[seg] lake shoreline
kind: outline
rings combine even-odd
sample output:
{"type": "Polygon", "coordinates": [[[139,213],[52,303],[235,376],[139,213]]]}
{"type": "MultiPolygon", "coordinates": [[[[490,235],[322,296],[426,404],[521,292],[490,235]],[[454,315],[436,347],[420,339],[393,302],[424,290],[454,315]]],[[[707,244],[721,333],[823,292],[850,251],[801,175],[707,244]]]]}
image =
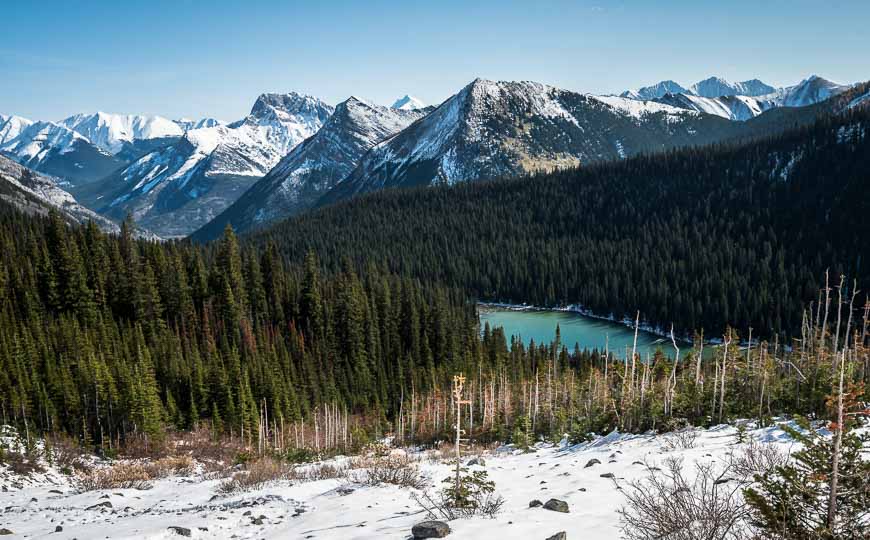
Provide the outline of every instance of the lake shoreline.
{"type": "MultiPolygon", "coordinates": [[[[516,304],[493,302],[484,302],[480,301],[476,303],[478,307],[501,309],[515,311],[558,312],[562,312],[575,313],[582,316],[594,319],[620,324],[632,330],[636,327],[634,320],[627,318],[618,319],[612,315],[608,316],[598,315],[591,310],[578,304],[572,304],[562,307],[548,307],[534,306],[526,304],[516,304]]],[[[670,343],[670,332],[641,321],[637,327],[640,330],[666,339],[670,343]]],[[[678,343],[691,345],[693,340],[685,336],[675,336],[678,343]]],[[[716,344],[713,340],[705,340],[705,344],[716,344]]]]}

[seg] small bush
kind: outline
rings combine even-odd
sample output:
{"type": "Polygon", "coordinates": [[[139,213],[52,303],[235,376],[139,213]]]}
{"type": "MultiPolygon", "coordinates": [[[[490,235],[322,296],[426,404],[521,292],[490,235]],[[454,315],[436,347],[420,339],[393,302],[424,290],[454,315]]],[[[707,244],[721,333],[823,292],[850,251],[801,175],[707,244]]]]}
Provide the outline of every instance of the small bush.
{"type": "Polygon", "coordinates": [[[421,475],[417,461],[406,455],[389,455],[385,456],[356,458],[351,461],[351,468],[360,470],[360,474],[355,475],[355,480],[366,485],[376,486],[384,484],[390,484],[405,487],[421,489],[427,485],[426,479],[421,475]]]}
{"type": "Polygon", "coordinates": [[[505,500],[495,493],[495,484],[487,478],[486,470],[478,470],[470,473],[465,469],[461,469],[460,481],[458,487],[455,482],[455,477],[444,478],[445,487],[434,495],[426,491],[412,494],[412,498],[419,504],[431,519],[440,519],[451,520],[476,516],[483,516],[493,518],[500,512],[505,500]]]}
{"type": "Polygon", "coordinates": [[[685,450],[694,448],[698,437],[698,432],[691,427],[687,427],[670,433],[665,436],[664,443],[664,449],[668,451],[685,450]]]}
{"type": "Polygon", "coordinates": [[[681,459],[671,458],[666,461],[665,471],[661,471],[650,468],[650,475],[645,479],[632,482],[624,493],[629,503],[619,510],[622,521],[623,537],[629,540],[705,540],[709,539],[726,540],[743,540],[747,538],[746,525],[748,510],[742,496],[741,483],[729,480],[734,471],[727,465],[720,470],[707,463],[697,464],[694,480],[690,480],[684,473],[681,459]]]}
{"type": "Polygon", "coordinates": [[[731,466],[735,473],[738,477],[747,481],[751,480],[757,475],[764,475],[774,470],[778,467],[786,465],[789,461],[789,455],[779,450],[777,446],[771,443],[764,443],[753,440],[746,446],[740,454],[731,457],[731,466]]]}
{"type": "Polygon", "coordinates": [[[348,475],[348,467],[337,464],[326,463],[299,467],[291,470],[290,479],[307,482],[333,479],[344,478],[348,475]]]}
{"type": "Polygon", "coordinates": [[[269,457],[265,457],[257,460],[248,462],[245,470],[236,473],[229,479],[219,485],[217,489],[218,493],[226,495],[242,491],[249,491],[279,480],[286,479],[290,476],[290,468],[284,463],[269,457]]]}
{"type": "Polygon", "coordinates": [[[108,467],[95,469],[78,476],[76,484],[79,490],[83,492],[98,490],[121,489],[129,489],[146,490],[152,487],[152,478],[145,466],[139,463],[129,462],[121,462],[108,467]]]}

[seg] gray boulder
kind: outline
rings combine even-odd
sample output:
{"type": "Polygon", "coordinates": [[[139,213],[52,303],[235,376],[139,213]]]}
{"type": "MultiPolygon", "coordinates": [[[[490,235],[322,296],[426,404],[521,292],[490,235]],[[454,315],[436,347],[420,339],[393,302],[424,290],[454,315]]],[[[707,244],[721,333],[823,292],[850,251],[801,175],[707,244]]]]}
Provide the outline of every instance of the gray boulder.
{"type": "Polygon", "coordinates": [[[177,526],[169,526],[168,530],[172,531],[176,534],[181,536],[190,537],[191,535],[191,530],[188,528],[177,526]]]}
{"type": "Polygon", "coordinates": [[[536,499],[529,502],[529,508],[534,508],[543,506],[543,503],[539,500],[536,499]]]}
{"type": "Polygon", "coordinates": [[[550,537],[547,538],[547,540],[567,540],[567,535],[565,531],[563,531],[555,534],[550,537]]]}
{"type": "Polygon", "coordinates": [[[564,513],[569,513],[569,508],[567,502],[557,499],[550,499],[545,503],[543,507],[548,510],[564,513]]]}
{"type": "Polygon", "coordinates": [[[412,529],[412,534],[415,539],[440,538],[446,537],[451,531],[447,523],[440,521],[427,521],[414,525],[412,529]]]}
{"type": "Polygon", "coordinates": [[[584,468],[588,468],[590,467],[601,463],[598,459],[592,458],[594,459],[589,460],[585,466],[584,467],[584,468]]]}

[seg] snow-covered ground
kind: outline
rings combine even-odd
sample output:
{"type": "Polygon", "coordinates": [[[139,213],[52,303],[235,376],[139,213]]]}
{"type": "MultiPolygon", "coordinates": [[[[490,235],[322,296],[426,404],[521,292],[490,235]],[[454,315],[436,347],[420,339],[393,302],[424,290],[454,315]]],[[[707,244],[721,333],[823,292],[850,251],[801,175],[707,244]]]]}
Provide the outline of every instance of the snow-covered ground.
{"type": "MultiPolygon", "coordinates": [[[[336,479],[307,482],[279,482],[257,490],[229,496],[217,496],[218,479],[206,480],[201,476],[175,477],[156,481],[151,489],[143,491],[127,489],[78,493],[66,477],[50,469],[29,482],[16,485],[14,479],[0,470],[0,529],[7,528],[22,538],[113,538],[179,538],[171,526],[189,529],[192,538],[305,538],[325,540],[409,538],[412,526],[426,517],[414,500],[410,489],[391,486],[363,486],[336,479]],[[111,503],[111,508],[87,509],[105,501],[111,503]]],[[[493,519],[482,517],[452,521],[450,539],[542,540],[565,530],[569,539],[609,540],[621,537],[618,510],[624,503],[627,482],[649,475],[646,465],[659,467],[669,455],[683,458],[687,466],[703,461],[724,462],[731,452],[739,453],[742,445],[737,443],[737,429],[731,426],[721,426],[699,431],[693,449],[670,449],[668,435],[623,435],[616,433],[576,446],[539,444],[534,452],[522,454],[507,448],[487,456],[485,468],[505,501],[502,512],[493,519]],[[528,506],[532,499],[546,501],[552,497],[568,502],[570,513],[561,513],[528,506]],[[584,467],[594,457],[600,464],[584,467]],[[612,472],[614,479],[601,477],[612,472]]],[[[777,427],[748,431],[749,438],[774,444],[786,452],[794,450],[794,443],[777,427]]],[[[449,461],[422,460],[421,470],[437,485],[451,472],[449,461]]]]}

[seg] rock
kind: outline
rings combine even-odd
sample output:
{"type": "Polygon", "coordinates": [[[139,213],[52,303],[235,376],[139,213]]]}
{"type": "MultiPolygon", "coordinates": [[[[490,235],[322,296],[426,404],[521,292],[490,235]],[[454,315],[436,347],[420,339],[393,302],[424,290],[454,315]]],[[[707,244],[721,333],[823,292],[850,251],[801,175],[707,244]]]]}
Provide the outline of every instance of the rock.
{"type": "Polygon", "coordinates": [[[577,490],[581,492],[586,492],[586,488],[582,487],[577,490]]]}
{"type": "Polygon", "coordinates": [[[56,533],[61,532],[63,531],[63,527],[59,525],[57,525],[54,532],[56,533]]]}
{"type": "Polygon", "coordinates": [[[529,508],[534,508],[543,506],[543,503],[539,500],[536,499],[529,502],[529,508]]]}
{"type": "Polygon", "coordinates": [[[336,492],[343,496],[349,495],[355,491],[353,488],[347,487],[340,487],[336,489],[336,492]]]}
{"type": "Polygon", "coordinates": [[[100,499],[110,499],[110,496],[107,494],[105,494],[101,496],[100,499]]]}
{"type": "Polygon", "coordinates": [[[611,479],[615,478],[615,475],[612,473],[605,473],[600,475],[601,478],[606,478],[611,479]]]}
{"type": "Polygon", "coordinates": [[[467,464],[469,466],[477,465],[481,466],[485,466],[485,462],[484,458],[480,457],[477,457],[470,459],[467,464]]]}
{"type": "Polygon", "coordinates": [[[59,490],[55,489],[53,489],[49,491],[49,493],[56,494],[63,494],[63,492],[59,490]]]}
{"type": "Polygon", "coordinates": [[[584,467],[584,468],[588,468],[590,467],[601,463],[598,459],[592,458],[594,459],[589,460],[585,466],[584,467]]]}
{"type": "Polygon", "coordinates": [[[14,532],[8,529],[4,528],[0,528],[0,536],[5,535],[12,535],[15,533],[14,532]]]}
{"type": "Polygon", "coordinates": [[[452,531],[446,522],[432,520],[419,523],[413,526],[412,533],[414,539],[441,538],[445,537],[452,531]]]}
{"type": "Polygon", "coordinates": [[[168,530],[172,531],[176,534],[181,536],[190,537],[191,535],[191,530],[188,528],[177,526],[169,526],[168,530]]]}
{"type": "Polygon", "coordinates": [[[567,535],[565,531],[563,531],[555,534],[550,537],[547,538],[547,540],[567,540],[567,535]]]}
{"type": "Polygon", "coordinates": [[[252,514],[253,513],[249,510],[245,512],[244,511],[243,516],[248,516],[252,514]]]}
{"type": "Polygon", "coordinates": [[[198,526],[198,530],[206,532],[208,532],[208,528],[206,527],[200,526],[199,528],[198,526]]]}
{"type": "Polygon", "coordinates": [[[109,509],[113,508],[112,503],[108,501],[104,501],[91,506],[86,508],[86,510],[98,510],[105,509],[103,508],[109,509]]]}
{"type": "Polygon", "coordinates": [[[635,461],[631,464],[634,465],[644,465],[644,463],[640,461],[635,461]]]}
{"type": "Polygon", "coordinates": [[[557,499],[550,499],[544,504],[543,508],[549,510],[557,512],[565,513],[569,513],[569,508],[567,502],[557,499]]]}
{"type": "Polygon", "coordinates": [[[252,525],[263,525],[264,523],[263,519],[258,517],[251,520],[252,525]]]}

